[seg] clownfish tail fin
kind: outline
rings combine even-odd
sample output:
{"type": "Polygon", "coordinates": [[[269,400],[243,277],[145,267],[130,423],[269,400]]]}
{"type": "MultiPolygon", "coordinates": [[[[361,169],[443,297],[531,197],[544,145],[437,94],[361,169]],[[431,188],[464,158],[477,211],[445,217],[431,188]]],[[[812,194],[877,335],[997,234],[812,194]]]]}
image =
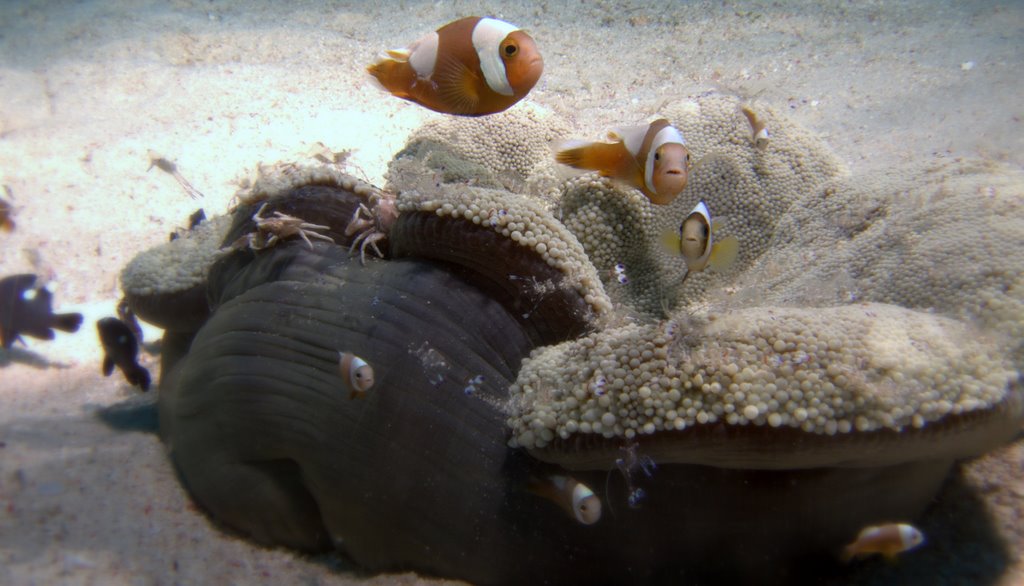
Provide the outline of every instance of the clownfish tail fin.
{"type": "Polygon", "coordinates": [[[405,98],[409,97],[408,91],[411,68],[406,62],[397,61],[388,57],[383,57],[365,68],[376,86],[400,98],[405,98]]]}
{"type": "Polygon", "coordinates": [[[557,163],[579,168],[585,168],[584,162],[587,154],[587,143],[580,141],[566,141],[556,145],[555,159],[557,163]]]}

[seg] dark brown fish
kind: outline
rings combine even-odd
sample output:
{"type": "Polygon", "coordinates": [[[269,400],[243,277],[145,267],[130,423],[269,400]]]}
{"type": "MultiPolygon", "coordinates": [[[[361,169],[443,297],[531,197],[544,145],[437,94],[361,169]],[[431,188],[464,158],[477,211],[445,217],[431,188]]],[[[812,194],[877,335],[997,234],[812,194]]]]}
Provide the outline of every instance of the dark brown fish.
{"type": "Polygon", "coordinates": [[[52,310],[52,293],[44,287],[35,288],[36,274],[17,274],[0,279],[0,342],[5,349],[9,349],[22,334],[45,340],[51,340],[55,338],[54,328],[67,332],[76,332],[84,319],[80,313],[54,314],[52,310]]]}
{"type": "Polygon", "coordinates": [[[105,376],[111,376],[115,365],[120,369],[129,383],[147,392],[150,385],[150,376],[147,370],[137,362],[139,344],[130,327],[118,318],[108,317],[98,320],[96,324],[100,340],[105,353],[102,365],[102,371],[105,376]]]}

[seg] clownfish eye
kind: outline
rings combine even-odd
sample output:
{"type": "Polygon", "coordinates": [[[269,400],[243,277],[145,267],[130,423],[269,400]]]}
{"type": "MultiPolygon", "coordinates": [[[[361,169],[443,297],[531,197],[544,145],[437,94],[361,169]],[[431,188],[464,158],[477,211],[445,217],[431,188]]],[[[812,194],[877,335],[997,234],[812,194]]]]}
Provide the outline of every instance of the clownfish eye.
{"type": "Polygon", "coordinates": [[[654,160],[657,161],[661,160],[660,159],[660,152],[658,151],[656,151],[654,156],[654,160]]]}
{"type": "Polygon", "coordinates": [[[505,45],[503,49],[504,55],[507,57],[512,57],[516,55],[518,51],[518,46],[513,43],[508,43],[510,44],[505,45]]]}

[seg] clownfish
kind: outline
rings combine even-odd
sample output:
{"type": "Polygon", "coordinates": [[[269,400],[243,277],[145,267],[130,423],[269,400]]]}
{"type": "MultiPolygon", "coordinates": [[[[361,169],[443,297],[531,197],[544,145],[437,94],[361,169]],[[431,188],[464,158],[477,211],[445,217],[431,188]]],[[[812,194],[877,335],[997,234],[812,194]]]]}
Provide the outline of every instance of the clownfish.
{"type": "Polygon", "coordinates": [[[613,129],[607,133],[608,142],[597,142],[569,141],[560,145],[555,155],[556,162],[578,168],[597,171],[603,176],[619,179],[638,189],[655,204],[664,205],[671,203],[686,186],[690,165],[690,155],[682,134],[665,119],[659,119],[647,124],[613,129]]]}
{"type": "Polygon", "coordinates": [[[569,476],[554,474],[543,480],[530,476],[527,489],[532,493],[556,503],[580,523],[586,525],[591,525],[597,522],[601,516],[601,501],[593,491],[586,485],[569,476]]]}
{"type": "Polygon", "coordinates": [[[436,112],[469,116],[480,116],[504,111],[526,96],[538,81],[543,71],[543,61],[532,37],[512,24],[497,19],[482,17],[466,17],[448,24],[403,48],[389,50],[374,63],[367,67],[369,74],[394,96],[417,103],[436,112]]]}
{"type": "Polygon", "coordinates": [[[741,113],[746,117],[751,128],[752,137],[752,141],[756,149],[763,149],[767,147],[770,139],[766,124],[750,106],[743,104],[740,108],[741,113]]]}
{"type": "Polygon", "coordinates": [[[366,393],[374,384],[374,375],[372,367],[362,359],[349,352],[339,352],[339,370],[346,387],[349,391],[349,396],[350,400],[359,397],[363,397],[366,393]]]}
{"type": "Polygon", "coordinates": [[[899,554],[917,547],[924,543],[925,538],[922,532],[911,525],[903,523],[891,523],[883,525],[869,526],[861,530],[856,540],[845,547],[841,556],[843,561],[847,562],[856,557],[864,557],[874,554],[881,554],[891,561],[899,554]]]}
{"type": "Polygon", "coordinates": [[[724,270],[734,262],[738,254],[739,242],[735,236],[730,236],[718,241],[714,241],[713,234],[717,226],[712,220],[709,209],[701,200],[681,224],[678,233],[670,231],[663,235],[662,244],[669,252],[681,254],[686,262],[688,270],[687,274],[702,271],[709,267],[715,270],[724,270]]]}

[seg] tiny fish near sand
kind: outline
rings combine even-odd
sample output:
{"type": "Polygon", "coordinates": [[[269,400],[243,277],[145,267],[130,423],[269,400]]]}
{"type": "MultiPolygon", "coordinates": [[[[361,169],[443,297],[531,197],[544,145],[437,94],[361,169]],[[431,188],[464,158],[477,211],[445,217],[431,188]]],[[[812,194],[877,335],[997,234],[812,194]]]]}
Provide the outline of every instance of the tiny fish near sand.
{"type": "Polygon", "coordinates": [[[72,333],[77,331],[82,322],[83,316],[78,313],[55,314],[52,310],[52,293],[44,287],[35,287],[37,276],[33,274],[17,274],[0,279],[0,342],[5,349],[9,349],[23,335],[45,340],[52,340],[55,336],[54,329],[72,333]]]}
{"type": "Polygon", "coordinates": [[[98,334],[105,353],[102,365],[102,371],[105,376],[110,376],[115,366],[120,369],[129,383],[139,387],[143,391],[148,391],[150,384],[150,376],[148,371],[137,362],[139,345],[135,335],[130,327],[119,319],[112,317],[106,317],[97,321],[98,334]]]}

